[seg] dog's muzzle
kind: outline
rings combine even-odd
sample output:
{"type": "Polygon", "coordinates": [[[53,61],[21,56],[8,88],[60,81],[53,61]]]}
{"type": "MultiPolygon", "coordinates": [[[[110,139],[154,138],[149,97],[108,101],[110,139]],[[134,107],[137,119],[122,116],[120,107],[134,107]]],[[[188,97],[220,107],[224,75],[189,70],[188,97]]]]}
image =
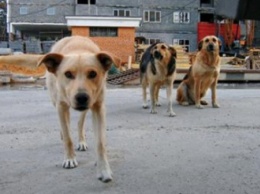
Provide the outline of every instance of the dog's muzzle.
{"type": "Polygon", "coordinates": [[[154,53],[154,57],[159,60],[161,60],[163,57],[159,51],[155,51],[154,53]]]}
{"type": "Polygon", "coordinates": [[[207,51],[209,51],[210,52],[215,50],[214,44],[212,44],[210,43],[207,47],[207,51]]]}
{"type": "Polygon", "coordinates": [[[89,102],[89,98],[88,94],[84,93],[79,93],[75,96],[75,100],[76,104],[75,109],[79,111],[83,111],[87,109],[88,109],[89,102]]]}

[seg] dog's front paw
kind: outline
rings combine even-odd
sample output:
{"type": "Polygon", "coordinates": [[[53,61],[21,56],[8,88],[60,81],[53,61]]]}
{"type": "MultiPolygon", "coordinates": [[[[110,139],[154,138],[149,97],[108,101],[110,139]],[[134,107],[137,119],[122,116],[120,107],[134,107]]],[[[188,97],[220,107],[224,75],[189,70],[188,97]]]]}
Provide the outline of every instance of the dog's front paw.
{"type": "Polygon", "coordinates": [[[85,142],[79,142],[77,150],[80,151],[86,151],[88,148],[87,143],[85,142]]]}
{"type": "Polygon", "coordinates": [[[173,111],[171,107],[167,109],[167,113],[168,112],[170,117],[172,117],[176,116],[176,113],[173,111]]]}
{"type": "Polygon", "coordinates": [[[149,106],[148,105],[144,103],[143,106],[142,104],[143,109],[147,109],[149,106]]]}
{"type": "Polygon", "coordinates": [[[176,115],[176,113],[172,111],[169,113],[170,118],[171,117],[175,117],[176,115]]]}
{"type": "Polygon", "coordinates": [[[202,109],[205,107],[203,105],[199,104],[195,105],[197,107],[195,108],[202,109]]]}
{"type": "Polygon", "coordinates": [[[158,102],[157,101],[155,105],[158,107],[162,106],[160,105],[162,104],[158,102]]]}
{"type": "Polygon", "coordinates": [[[105,168],[107,169],[99,170],[101,171],[97,173],[97,176],[98,180],[103,181],[101,182],[107,183],[111,181],[112,181],[112,170],[111,172],[110,168],[105,168]]]}
{"type": "Polygon", "coordinates": [[[153,109],[151,109],[150,113],[153,114],[157,114],[157,111],[153,109]]]}
{"type": "Polygon", "coordinates": [[[220,108],[220,107],[217,103],[213,103],[212,106],[214,108],[220,108]]]}
{"type": "Polygon", "coordinates": [[[65,159],[63,162],[63,166],[62,164],[63,168],[69,169],[74,168],[78,166],[78,162],[77,162],[76,158],[72,158],[70,159],[65,159]]]}
{"type": "Polygon", "coordinates": [[[200,101],[201,105],[208,105],[208,102],[204,100],[202,100],[200,101]]]}
{"type": "Polygon", "coordinates": [[[183,106],[189,106],[190,105],[188,101],[185,101],[178,103],[183,106]]]}

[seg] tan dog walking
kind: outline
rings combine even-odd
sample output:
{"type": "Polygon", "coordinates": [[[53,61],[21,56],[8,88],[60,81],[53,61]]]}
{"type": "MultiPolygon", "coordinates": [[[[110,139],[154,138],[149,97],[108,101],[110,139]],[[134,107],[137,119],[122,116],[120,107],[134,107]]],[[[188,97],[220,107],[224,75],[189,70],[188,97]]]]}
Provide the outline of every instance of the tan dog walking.
{"type": "Polygon", "coordinates": [[[108,182],[112,180],[112,173],[107,159],[105,127],[106,127],[105,93],[107,72],[113,63],[117,63],[116,59],[109,53],[101,51],[97,45],[89,39],[85,37],[75,36],[63,38],[52,47],[51,51],[47,54],[39,61],[39,65],[44,64],[48,70],[46,76],[46,83],[53,103],[57,110],[62,130],[61,132],[65,150],[65,158],[63,164],[63,168],[75,168],[78,164],[75,155],[72,139],[70,133],[70,107],[81,112],[81,113],[78,123],[78,129],[79,141],[78,150],[83,151],[87,150],[87,145],[85,136],[84,125],[85,117],[88,110],[91,109],[92,111],[93,130],[95,135],[97,151],[97,175],[98,179],[104,182],[108,182]]]}

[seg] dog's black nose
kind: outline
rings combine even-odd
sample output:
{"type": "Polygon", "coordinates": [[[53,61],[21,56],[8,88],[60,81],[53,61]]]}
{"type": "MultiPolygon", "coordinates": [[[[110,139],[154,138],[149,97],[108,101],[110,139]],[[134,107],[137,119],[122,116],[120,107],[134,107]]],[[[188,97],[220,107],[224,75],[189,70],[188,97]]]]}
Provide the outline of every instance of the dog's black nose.
{"type": "Polygon", "coordinates": [[[213,44],[209,44],[208,47],[208,51],[213,51],[214,49],[214,45],[213,44]]]}
{"type": "Polygon", "coordinates": [[[154,57],[157,59],[161,60],[162,58],[162,56],[160,52],[159,51],[155,51],[154,53],[154,57]]]}
{"type": "Polygon", "coordinates": [[[89,97],[88,94],[84,93],[79,93],[75,96],[76,104],[76,109],[79,110],[84,110],[88,108],[89,97]]]}
{"type": "Polygon", "coordinates": [[[82,104],[88,103],[87,102],[89,97],[88,96],[86,93],[79,93],[75,96],[77,103],[82,104]]]}

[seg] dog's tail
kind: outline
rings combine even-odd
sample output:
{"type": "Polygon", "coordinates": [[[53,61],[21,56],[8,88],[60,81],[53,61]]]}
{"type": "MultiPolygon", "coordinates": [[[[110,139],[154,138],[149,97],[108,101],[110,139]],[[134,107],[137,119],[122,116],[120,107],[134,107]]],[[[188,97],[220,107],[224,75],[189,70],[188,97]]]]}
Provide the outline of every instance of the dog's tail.
{"type": "Polygon", "coordinates": [[[192,66],[191,65],[186,75],[184,76],[183,81],[188,79],[190,75],[192,70],[192,66]]]}
{"type": "Polygon", "coordinates": [[[195,102],[191,95],[190,94],[190,90],[189,86],[185,83],[183,86],[184,94],[184,96],[187,101],[190,105],[195,104],[195,102]]]}
{"type": "Polygon", "coordinates": [[[192,69],[192,66],[191,66],[188,71],[186,75],[185,75],[181,84],[182,96],[181,94],[177,94],[177,99],[175,100],[179,101],[179,102],[184,100],[185,101],[189,103],[187,104],[191,104],[190,105],[195,103],[195,102],[191,94],[190,95],[190,90],[189,85],[184,81],[188,79],[189,79],[192,69]]]}
{"type": "Polygon", "coordinates": [[[194,104],[194,101],[190,94],[190,89],[188,85],[186,84],[188,83],[182,82],[180,86],[179,86],[177,90],[176,101],[180,103],[178,104],[185,105],[183,104],[187,105],[191,105],[194,104]]]}

